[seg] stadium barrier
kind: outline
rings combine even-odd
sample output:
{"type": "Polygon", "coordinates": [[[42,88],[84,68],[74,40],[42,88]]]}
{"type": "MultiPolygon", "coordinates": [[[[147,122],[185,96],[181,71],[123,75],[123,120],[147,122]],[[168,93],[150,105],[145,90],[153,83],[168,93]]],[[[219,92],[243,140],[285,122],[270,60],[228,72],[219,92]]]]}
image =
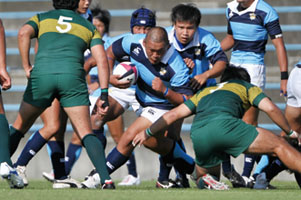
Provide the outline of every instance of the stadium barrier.
{"type": "MultiPolygon", "coordinates": [[[[270,123],[261,123],[257,126],[271,130],[278,131],[280,131],[280,129],[277,125],[270,123]]],[[[6,112],[15,112],[19,110],[19,104],[4,104],[4,108],[6,112]]],[[[25,85],[13,85],[11,89],[6,91],[5,92],[5,93],[10,92],[24,92],[26,87],[25,85]]],[[[278,83],[267,83],[266,86],[266,90],[279,90],[280,88],[280,84],[278,83]]],[[[189,132],[191,127],[191,123],[184,123],[182,126],[182,131],[185,132],[189,132]]],[[[35,124],[31,127],[30,131],[36,131],[43,127],[43,124],[35,124]]],[[[285,108],[285,103],[274,103],[282,110],[286,109],[285,108]]],[[[72,126],[69,124],[68,123],[66,130],[67,131],[73,131],[72,126]]],[[[105,126],[105,130],[108,131],[107,126],[105,126]]],[[[128,110],[131,110],[131,106],[130,109],[128,110]]]]}

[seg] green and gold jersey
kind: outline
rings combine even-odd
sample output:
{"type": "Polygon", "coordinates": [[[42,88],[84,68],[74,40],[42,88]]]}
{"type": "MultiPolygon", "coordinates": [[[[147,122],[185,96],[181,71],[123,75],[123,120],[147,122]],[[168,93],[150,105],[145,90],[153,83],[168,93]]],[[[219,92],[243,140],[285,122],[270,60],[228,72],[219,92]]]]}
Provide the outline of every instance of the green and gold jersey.
{"type": "Polygon", "coordinates": [[[95,45],[103,45],[100,34],[92,24],[78,14],[70,10],[60,9],[58,10],[52,10],[44,13],[38,14],[31,18],[27,23],[33,27],[35,31],[35,37],[38,38],[38,51],[36,56],[32,75],[53,74],[68,73],[84,75],[83,65],[84,61],[84,51],[89,48],[95,45]]]}
{"type": "Polygon", "coordinates": [[[215,86],[208,87],[200,91],[184,103],[192,112],[196,114],[193,122],[192,129],[211,121],[221,119],[226,119],[241,118],[247,109],[252,105],[257,107],[259,103],[262,99],[266,97],[260,88],[249,83],[241,80],[230,80],[230,81],[221,83],[215,86]]]}

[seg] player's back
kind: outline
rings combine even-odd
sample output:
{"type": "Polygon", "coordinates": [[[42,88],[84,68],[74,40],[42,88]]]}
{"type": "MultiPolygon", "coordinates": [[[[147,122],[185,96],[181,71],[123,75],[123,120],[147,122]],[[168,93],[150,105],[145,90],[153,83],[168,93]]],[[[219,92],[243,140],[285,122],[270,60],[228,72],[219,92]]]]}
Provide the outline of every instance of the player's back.
{"type": "Polygon", "coordinates": [[[39,41],[38,52],[35,61],[35,73],[41,74],[46,73],[82,73],[83,71],[82,66],[84,61],[83,54],[84,56],[84,51],[96,42],[100,43],[100,36],[93,25],[85,19],[71,10],[60,9],[58,10],[54,10],[39,14],[34,17],[27,23],[34,27],[39,41]]]}

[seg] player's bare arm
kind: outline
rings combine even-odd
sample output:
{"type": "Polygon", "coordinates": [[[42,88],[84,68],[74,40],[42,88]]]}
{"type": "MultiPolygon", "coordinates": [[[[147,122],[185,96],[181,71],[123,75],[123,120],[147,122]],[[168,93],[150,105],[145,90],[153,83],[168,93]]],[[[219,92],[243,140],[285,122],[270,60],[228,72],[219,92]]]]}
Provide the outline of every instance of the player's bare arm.
{"type": "Polygon", "coordinates": [[[158,92],[162,94],[168,101],[175,105],[178,105],[184,102],[184,99],[187,99],[191,97],[184,94],[178,93],[174,91],[170,88],[167,88],[164,84],[162,80],[158,77],[154,77],[156,78],[152,81],[152,89],[153,89],[158,92]]]}
{"type": "Polygon", "coordinates": [[[234,40],[232,35],[228,34],[227,35],[221,42],[221,47],[223,51],[227,51],[231,49],[234,45],[234,40]]]}
{"type": "Polygon", "coordinates": [[[280,68],[281,78],[280,91],[280,95],[282,95],[286,96],[287,94],[287,89],[288,71],[288,64],[287,53],[285,47],[284,42],[282,37],[278,38],[276,38],[272,40],[274,47],[275,45],[278,61],[278,63],[280,68]]]}
{"type": "Polygon", "coordinates": [[[114,75],[112,74],[114,65],[115,63],[116,58],[112,50],[112,44],[106,51],[109,64],[110,72],[110,84],[111,84],[115,87],[123,89],[130,87],[130,81],[119,81],[120,75],[114,75]]]}
{"type": "Polygon", "coordinates": [[[2,90],[6,90],[10,88],[11,86],[11,79],[6,69],[6,49],[5,36],[5,32],[2,23],[1,18],[0,20],[0,83],[2,87],[2,90]]]}
{"type": "Polygon", "coordinates": [[[191,87],[195,90],[199,90],[206,82],[209,78],[215,78],[220,76],[223,72],[226,67],[226,62],[222,61],[217,61],[213,66],[212,68],[208,70],[201,74],[194,76],[193,79],[191,79],[190,83],[191,87]]]}
{"type": "Polygon", "coordinates": [[[22,61],[22,64],[26,74],[27,79],[28,78],[30,77],[30,73],[32,69],[32,66],[30,62],[29,54],[31,42],[31,38],[35,37],[35,32],[33,28],[29,25],[25,24],[20,30],[18,34],[18,39],[19,43],[18,44],[21,57],[22,61]]]}
{"type": "Polygon", "coordinates": [[[155,136],[153,137],[159,136],[160,133],[163,134],[165,129],[174,122],[180,119],[182,119],[191,115],[192,113],[190,109],[184,104],[182,104],[177,107],[166,113],[161,117],[148,129],[137,134],[133,140],[133,144],[134,146],[138,145],[139,146],[143,144],[143,142],[147,140],[150,136],[155,136]]]}

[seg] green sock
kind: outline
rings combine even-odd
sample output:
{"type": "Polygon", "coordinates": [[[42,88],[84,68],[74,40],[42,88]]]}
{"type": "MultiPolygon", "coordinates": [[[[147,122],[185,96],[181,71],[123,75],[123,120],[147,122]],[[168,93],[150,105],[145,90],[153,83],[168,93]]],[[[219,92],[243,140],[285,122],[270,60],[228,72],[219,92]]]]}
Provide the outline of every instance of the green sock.
{"type": "Polygon", "coordinates": [[[12,166],[12,162],[10,158],[10,138],[9,127],[8,122],[4,114],[0,114],[0,139],[1,137],[0,142],[0,163],[5,162],[9,163],[7,164],[11,166],[12,166]]]}
{"type": "Polygon", "coordinates": [[[25,135],[21,132],[15,129],[14,127],[10,126],[9,133],[10,131],[10,156],[12,156],[15,152],[20,142],[20,141],[24,136],[25,135]]]}
{"type": "Polygon", "coordinates": [[[89,157],[96,169],[96,170],[99,174],[101,181],[102,185],[105,181],[106,180],[110,180],[111,178],[108,172],[106,164],[106,160],[103,146],[102,144],[94,134],[88,134],[82,139],[82,143],[83,143],[85,147],[89,157]]]}

